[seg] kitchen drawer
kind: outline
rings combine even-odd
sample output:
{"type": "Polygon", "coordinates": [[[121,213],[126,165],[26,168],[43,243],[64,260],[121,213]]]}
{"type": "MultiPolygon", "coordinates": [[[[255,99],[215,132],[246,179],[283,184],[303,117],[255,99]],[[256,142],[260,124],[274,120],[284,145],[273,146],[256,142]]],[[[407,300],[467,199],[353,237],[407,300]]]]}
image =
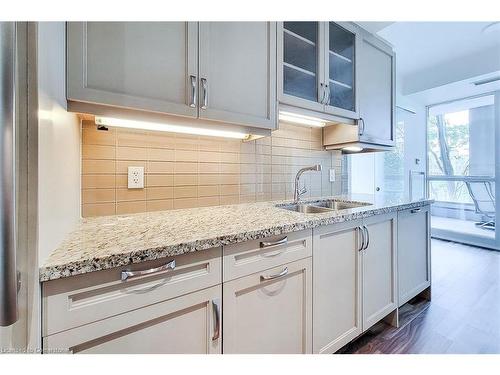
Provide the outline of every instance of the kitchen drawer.
{"type": "Polygon", "coordinates": [[[194,292],[175,298],[121,314],[102,320],[51,335],[43,338],[43,353],[125,354],[220,354],[222,346],[222,334],[221,329],[222,309],[221,298],[222,288],[220,284],[209,288],[194,292]]]}
{"type": "Polygon", "coordinates": [[[50,281],[43,283],[42,288],[43,298],[42,335],[46,336],[140,308],[186,294],[198,290],[210,287],[221,283],[221,247],[182,255],[173,258],[166,258],[88,274],[50,281]],[[152,269],[166,264],[175,259],[175,268],[142,276],[133,277],[122,281],[122,270],[135,271],[152,269]]]}
{"type": "Polygon", "coordinates": [[[231,280],[257,272],[278,266],[282,264],[312,256],[312,230],[307,230],[269,237],[260,240],[250,241],[223,247],[224,276],[223,277],[224,281],[231,280]]]}
{"type": "Polygon", "coordinates": [[[223,310],[224,314],[223,323],[223,353],[231,354],[311,354],[312,347],[312,258],[306,258],[233,280],[223,284],[223,310]]]}

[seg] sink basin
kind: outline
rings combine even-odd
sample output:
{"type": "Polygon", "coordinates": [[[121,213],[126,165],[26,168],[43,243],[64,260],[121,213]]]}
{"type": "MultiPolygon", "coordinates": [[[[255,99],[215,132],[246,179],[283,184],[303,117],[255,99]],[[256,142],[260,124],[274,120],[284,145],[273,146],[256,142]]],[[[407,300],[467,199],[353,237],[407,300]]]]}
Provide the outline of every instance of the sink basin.
{"type": "Polygon", "coordinates": [[[290,205],[277,206],[280,208],[292,211],[294,211],[302,213],[323,213],[332,211],[332,209],[324,207],[317,206],[309,204],[288,204],[290,205]]]}
{"type": "Polygon", "coordinates": [[[332,200],[325,200],[327,201],[316,202],[310,204],[317,207],[326,208],[332,210],[338,210],[351,209],[370,205],[370,203],[362,202],[348,202],[332,200]]]}
{"type": "Polygon", "coordinates": [[[288,210],[303,213],[322,213],[342,210],[356,208],[370,205],[370,203],[362,202],[348,202],[332,200],[326,200],[322,201],[307,203],[289,204],[283,205],[279,205],[276,207],[288,210]]]}

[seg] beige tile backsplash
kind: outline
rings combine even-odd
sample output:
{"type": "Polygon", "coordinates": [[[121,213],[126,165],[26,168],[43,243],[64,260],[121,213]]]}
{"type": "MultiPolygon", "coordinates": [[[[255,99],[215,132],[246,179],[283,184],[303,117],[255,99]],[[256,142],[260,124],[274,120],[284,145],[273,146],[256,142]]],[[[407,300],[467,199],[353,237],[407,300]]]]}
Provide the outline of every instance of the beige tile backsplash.
{"type": "Polygon", "coordinates": [[[271,200],[288,199],[293,198],[293,181],[296,171],[303,166],[321,163],[324,170],[320,173],[305,173],[301,179],[310,191],[305,196],[324,196],[340,193],[341,157],[338,152],[323,151],[321,147],[321,129],[283,124],[269,137],[247,142],[223,138],[205,137],[171,133],[112,128],[107,131],[97,130],[93,121],[83,120],[82,125],[82,217],[132,213],[271,200]],[[127,170],[128,166],[143,166],[145,170],[145,189],[127,189],[127,170]],[[328,178],[330,167],[336,170],[337,181],[331,184],[328,178]]]}

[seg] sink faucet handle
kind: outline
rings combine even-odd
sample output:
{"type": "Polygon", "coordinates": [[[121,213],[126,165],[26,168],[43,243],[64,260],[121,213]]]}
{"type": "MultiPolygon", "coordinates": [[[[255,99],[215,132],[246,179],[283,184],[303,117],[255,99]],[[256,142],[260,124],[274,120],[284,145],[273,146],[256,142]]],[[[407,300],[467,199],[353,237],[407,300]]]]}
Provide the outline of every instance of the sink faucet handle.
{"type": "Polygon", "coordinates": [[[304,184],[300,189],[299,187],[298,194],[299,196],[303,195],[307,192],[307,188],[306,187],[304,182],[304,184]]]}

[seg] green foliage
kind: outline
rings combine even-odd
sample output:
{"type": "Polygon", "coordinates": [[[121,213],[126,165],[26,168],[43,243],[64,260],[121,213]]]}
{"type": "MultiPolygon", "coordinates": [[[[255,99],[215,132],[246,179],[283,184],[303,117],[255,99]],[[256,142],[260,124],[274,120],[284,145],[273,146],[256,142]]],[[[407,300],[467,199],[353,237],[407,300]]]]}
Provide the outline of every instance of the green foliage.
{"type": "MultiPolygon", "coordinates": [[[[449,162],[453,169],[454,175],[465,176],[469,174],[469,122],[465,120],[468,116],[464,117],[464,122],[458,123],[450,123],[446,115],[440,118],[431,115],[428,119],[428,153],[429,175],[448,175],[451,173],[445,173],[444,163],[449,162]],[[440,142],[439,135],[439,126],[443,126],[445,146],[440,142]],[[448,154],[444,153],[443,147],[448,150],[448,154]],[[446,156],[450,160],[443,160],[446,156]]],[[[470,201],[470,197],[463,182],[455,181],[434,181],[430,183],[431,197],[438,200],[468,203],[470,201]]]]}
{"type": "MultiPolygon", "coordinates": [[[[450,160],[456,175],[468,175],[469,157],[469,123],[465,122],[461,124],[455,124],[451,125],[445,116],[444,121],[444,130],[446,143],[450,152],[450,160]]],[[[431,116],[428,120],[428,151],[429,175],[444,175],[443,163],[439,141],[438,132],[438,125],[437,116],[431,116]]]]}

